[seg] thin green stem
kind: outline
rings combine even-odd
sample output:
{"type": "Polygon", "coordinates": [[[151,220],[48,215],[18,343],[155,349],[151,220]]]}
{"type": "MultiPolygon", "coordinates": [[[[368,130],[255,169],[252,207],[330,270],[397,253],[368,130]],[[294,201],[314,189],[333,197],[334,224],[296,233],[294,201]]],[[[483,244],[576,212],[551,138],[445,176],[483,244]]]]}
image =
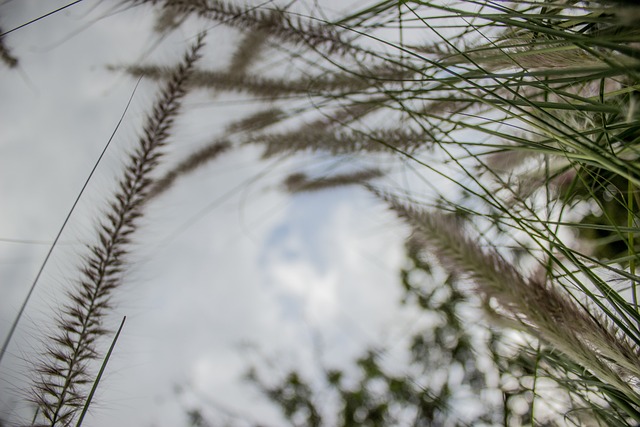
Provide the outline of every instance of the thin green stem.
{"type": "MultiPolygon", "coordinates": [[[[636,259],[633,228],[635,224],[634,203],[634,193],[635,187],[632,181],[628,180],[627,197],[627,225],[630,231],[628,233],[628,244],[629,266],[630,274],[634,276],[636,275],[636,259]]],[[[633,280],[631,284],[633,304],[637,312],[638,310],[637,281],[633,280]]]]}

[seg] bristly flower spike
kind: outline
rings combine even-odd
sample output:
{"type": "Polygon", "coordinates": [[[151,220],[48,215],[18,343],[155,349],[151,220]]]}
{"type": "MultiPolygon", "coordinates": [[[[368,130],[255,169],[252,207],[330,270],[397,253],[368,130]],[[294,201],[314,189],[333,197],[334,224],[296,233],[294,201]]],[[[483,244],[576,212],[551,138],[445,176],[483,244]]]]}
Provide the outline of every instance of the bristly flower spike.
{"type": "Polygon", "coordinates": [[[89,253],[83,257],[83,264],[80,268],[81,276],[74,288],[67,292],[67,299],[56,321],[54,332],[45,339],[44,352],[34,369],[35,375],[31,398],[37,404],[40,420],[38,425],[49,426],[68,426],[72,424],[79,410],[84,406],[93,377],[90,367],[91,362],[100,356],[97,346],[98,339],[108,332],[102,325],[111,307],[111,295],[122,283],[122,272],[127,253],[130,236],[137,229],[137,220],[143,213],[143,207],[153,183],[152,175],[158,163],[175,119],[179,112],[182,100],[187,92],[187,84],[204,42],[204,34],[201,34],[171,78],[167,82],[147,119],[137,147],[130,156],[117,190],[97,228],[97,242],[88,246],[89,253]]]}

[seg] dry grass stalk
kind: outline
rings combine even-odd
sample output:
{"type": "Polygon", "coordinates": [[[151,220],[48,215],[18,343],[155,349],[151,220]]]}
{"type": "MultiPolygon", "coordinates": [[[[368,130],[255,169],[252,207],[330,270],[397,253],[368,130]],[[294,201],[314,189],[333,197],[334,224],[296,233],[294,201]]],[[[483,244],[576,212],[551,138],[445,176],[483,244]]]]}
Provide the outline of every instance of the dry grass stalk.
{"type": "Polygon", "coordinates": [[[226,130],[228,133],[253,132],[261,130],[278,122],[285,118],[286,114],[282,109],[274,107],[259,111],[249,116],[234,122],[227,126],[226,130]]]}
{"type": "MultiPolygon", "coordinates": [[[[246,66],[232,63],[229,71],[203,70],[196,70],[190,82],[193,87],[250,94],[271,99],[275,99],[289,95],[327,95],[326,92],[342,95],[348,93],[361,92],[374,89],[378,91],[380,84],[396,82],[409,72],[403,69],[392,69],[388,67],[366,70],[367,74],[343,73],[336,73],[319,76],[306,76],[295,79],[284,79],[252,75],[239,72],[235,69],[246,66]]],[[[136,65],[126,67],[126,71],[136,77],[143,76],[159,80],[165,79],[174,72],[173,68],[154,65],[136,65]]]]}
{"type": "Polygon", "coordinates": [[[244,36],[233,54],[229,68],[230,73],[241,74],[245,74],[249,69],[252,64],[260,60],[260,52],[268,38],[268,34],[261,31],[255,31],[245,34],[244,36]]]}
{"type": "Polygon", "coordinates": [[[365,170],[348,173],[334,175],[317,179],[310,179],[305,173],[295,173],[287,177],[284,183],[286,190],[292,193],[309,192],[341,187],[358,184],[360,185],[373,179],[381,177],[385,174],[378,169],[365,169],[365,170]]]}
{"type": "Polygon", "coordinates": [[[266,145],[263,157],[271,157],[282,154],[291,154],[297,152],[327,152],[335,155],[340,154],[363,152],[379,152],[400,150],[406,152],[410,152],[418,149],[432,146],[431,139],[425,134],[408,128],[398,129],[381,129],[368,132],[346,131],[317,131],[311,132],[306,127],[300,130],[288,133],[260,135],[252,138],[250,142],[266,145]]]}
{"type": "Polygon", "coordinates": [[[354,47],[344,41],[335,26],[326,25],[321,23],[306,21],[300,18],[294,20],[281,10],[275,9],[268,10],[243,6],[219,0],[129,0],[130,3],[139,4],[162,4],[166,14],[172,13],[176,16],[194,15],[206,19],[221,23],[245,31],[255,31],[267,33],[283,42],[290,43],[294,45],[323,49],[328,53],[336,53],[345,54],[353,51],[354,47]]]}
{"type": "Polygon", "coordinates": [[[203,34],[189,51],[171,79],[167,83],[147,120],[138,146],[130,156],[118,189],[104,214],[106,219],[99,223],[97,230],[97,243],[89,245],[89,250],[80,269],[81,276],[75,287],[67,292],[68,302],[64,304],[56,322],[56,331],[46,338],[44,351],[34,369],[34,384],[32,388],[32,400],[37,404],[42,425],[52,426],[67,426],[72,424],[79,409],[83,407],[87,396],[87,387],[92,381],[91,362],[99,356],[97,342],[107,331],[102,325],[111,307],[111,295],[120,285],[124,262],[128,251],[129,237],[137,228],[137,220],[142,214],[142,209],[153,181],[151,175],[158,163],[173,123],[179,112],[182,99],[187,92],[187,81],[203,45],[203,34]]]}
{"type": "Polygon", "coordinates": [[[177,13],[175,9],[169,8],[162,8],[158,9],[158,13],[155,21],[154,30],[159,33],[167,33],[176,29],[186,20],[187,16],[177,13]]]}
{"type": "Polygon", "coordinates": [[[528,70],[563,68],[572,68],[576,69],[583,68],[602,67],[605,63],[590,55],[583,50],[565,43],[552,43],[551,39],[547,44],[540,46],[540,39],[537,44],[532,44],[532,40],[509,37],[505,42],[484,46],[447,58],[443,63],[449,65],[473,62],[482,65],[484,69],[494,71],[511,67],[516,67],[528,70]]]}
{"type": "Polygon", "coordinates": [[[149,192],[148,198],[154,198],[163,193],[170,188],[178,177],[185,175],[211,161],[231,148],[231,144],[226,141],[217,141],[201,148],[190,155],[167,173],[161,178],[156,180],[149,192]]]}
{"type": "MultiPolygon", "coordinates": [[[[212,89],[218,91],[228,91],[241,93],[245,93],[267,98],[274,99],[285,95],[306,93],[308,88],[308,83],[305,81],[289,81],[282,79],[270,78],[240,74],[234,72],[207,70],[196,70],[190,82],[193,87],[212,89]]],[[[175,71],[171,68],[152,65],[137,65],[126,67],[127,72],[136,77],[143,76],[158,80],[165,79],[175,71]]]]}

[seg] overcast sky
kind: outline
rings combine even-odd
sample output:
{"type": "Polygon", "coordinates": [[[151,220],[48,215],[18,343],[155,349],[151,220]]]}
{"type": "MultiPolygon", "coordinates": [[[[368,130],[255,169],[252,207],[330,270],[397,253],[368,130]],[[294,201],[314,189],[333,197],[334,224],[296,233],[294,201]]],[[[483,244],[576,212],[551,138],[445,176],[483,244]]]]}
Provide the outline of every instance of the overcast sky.
{"type": "MultiPolygon", "coordinates": [[[[206,399],[244,416],[280,426],[278,415],[241,376],[262,355],[276,361],[276,373],[294,367],[312,372],[317,348],[328,365],[347,362],[369,343],[392,343],[409,334],[413,314],[399,312],[398,268],[403,262],[402,238],[407,234],[388,211],[362,190],[352,188],[292,197],[282,193],[278,184],[289,173],[300,169],[301,161],[261,163],[257,150],[243,149],[226,154],[215,163],[184,179],[150,206],[134,239],[131,260],[110,324],[114,329],[125,314],[128,319],[88,420],[89,426],[184,426],[184,407],[196,403],[207,410],[206,399]],[[189,384],[200,396],[175,397],[174,390],[177,384],[189,384]]],[[[0,315],[0,336],[5,336],[51,243],[90,171],[114,129],[134,89],[135,80],[106,66],[136,63],[142,59],[162,63],[174,63],[200,28],[190,25],[161,41],[153,31],[153,16],[145,6],[125,10],[116,3],[88,0],[11,34],[5,40],[21,63],[14,71],[0,66],[0,315]]],[[[143,80],[113,142],[86,191],[38,285],[0,370],[1,391],[0,416],[11,419],[29,410],[21,391],[29,381],[25,376],[37,342],[63,298],[61,291],[79,276],[75,270],[84,252],[83,243],[94,239],[93,225],[113,186],[128,148],[134,145],[144,117],[154,99],[156,83],[143,80]]],[[[253,107],[195,92],[185,102],[185,112],[175,129],[166,161],[170,163],[212,139],[229,122],[253,107]]],[[[10,0],[0,3],[0,24],[5,31],[61,6],[68,1],[10,0]]],[[[236,32],[215,28],[208,36],[204,63],[224,69],[236,32]]]]}

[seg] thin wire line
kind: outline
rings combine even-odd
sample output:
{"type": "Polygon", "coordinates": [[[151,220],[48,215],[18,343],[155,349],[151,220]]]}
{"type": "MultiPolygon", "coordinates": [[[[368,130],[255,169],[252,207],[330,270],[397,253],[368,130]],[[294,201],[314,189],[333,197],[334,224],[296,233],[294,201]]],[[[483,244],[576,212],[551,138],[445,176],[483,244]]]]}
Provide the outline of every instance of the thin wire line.
{"type": "Polygon", "coordinates": [[[25,23],[5,32],[0,34],[0,38],[4,37],[4,36],[38,21],[72,6],[79,3],[84,0],[77,0],[73,2],[57,9],[39,17],[25,23]]]}

